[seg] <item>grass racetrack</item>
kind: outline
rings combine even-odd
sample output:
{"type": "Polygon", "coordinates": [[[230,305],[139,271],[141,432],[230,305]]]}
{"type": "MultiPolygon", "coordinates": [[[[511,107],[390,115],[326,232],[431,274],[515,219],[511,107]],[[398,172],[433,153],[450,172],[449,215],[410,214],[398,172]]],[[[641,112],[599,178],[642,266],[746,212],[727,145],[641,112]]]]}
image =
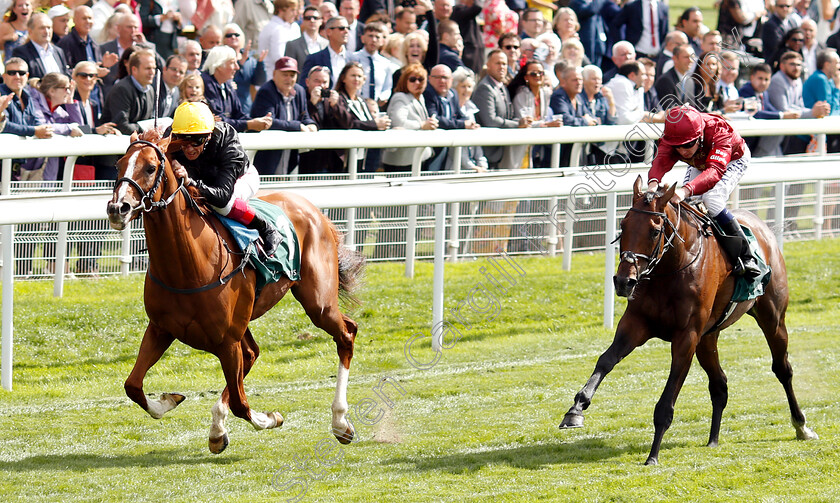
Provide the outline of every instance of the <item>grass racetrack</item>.
{"type": "MultiPolygon", "coordinates": [[[[229,416],[230,446],[219,456],[206,450],[210,410],[224,384],[216,358],[176,342],[145,379],[145,392],[181,391],[188,399],[160,420],[154,420],[126,397],[122,385],[133,364],[146,321],[141,298],[142,277],[67,282],[63,299],[53,299],[51,282],[16,283],[15,391],[0,391],[0,502],[57,502],[94,501],[132,502],[287,501],[301,493],[301,501],[373,501],[778,502],[826,502],[840,499],[840,411],[837,406],[840,351],[840,239],[785,244],[792,293],[788,322],[795,389],[810,426],[821,436],[817,441],[797,442],[782,388],[771,372],[769,350],[753,318],[746,317],[721,335],[720,352],[730,391],[718,448],[706,448],[711,411],[705,374],[695,362],[677,403],[674,421],[663,442],[659,466],[642,467],[652,441],[652,411],[665,383],[670,359],[669,345],[656,339],[628,356],[605,380],[595,396],[583,429],[560,431],[557,426],[613,336],[602,325],[603,255],[575,255],[571,272],[562,272],[560,259],[517,259],[526,274],[498,298],[499,308],[467,317],[472,326],[432,369],[418,370],[408,364],[402,348],[415,332],[429,332],[432,265],[419,263],[415,280],[404,279],[401,264],[369,265],[362,306],[351,313],[360,326],[347,394],[351,406],[368,397],[384,415],[368,427],[356,419],[357,442],[339,448],[329,431],[337,358],[333,340],[311,325],[291,295],[251,328],[263,352],[245,383],[252,408],[261,411],[279,410],[287,421],[280,429],[257,432],[242,420],[229,416]],[[389,407],[372,389],[383,376],[398,382],[405,394],[386,385],[389,407]]],[[[446,265],[446,312],[483,281],[481,261],[446,265]]],[[[427,338],[417,355],[431,358],[427,338]]],[[[625,299],[616,299],[618,317],[623,311],[625,299]]]]}

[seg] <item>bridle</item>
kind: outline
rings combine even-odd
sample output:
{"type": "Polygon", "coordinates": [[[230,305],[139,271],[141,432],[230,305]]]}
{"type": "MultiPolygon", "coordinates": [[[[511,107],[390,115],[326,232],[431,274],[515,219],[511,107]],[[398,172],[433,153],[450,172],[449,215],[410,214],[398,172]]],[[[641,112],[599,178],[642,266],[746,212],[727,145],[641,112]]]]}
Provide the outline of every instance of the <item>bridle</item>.
{"type": "MultiPolygon", "coordinates": [[[[134,179],[127,177],[120,178],[115,182],[114,191],[123,182],[127,183],[141,194],[141,200],[139,205],[131,208],[132,212],[139,208],[144,212],[149,213],[166,209],[172,202],[179,192],[183,194],[187,201],[199,214],[203,219],[207,216],[185,188],[183,178],[180,182],[179,186],[168,198],[157,201],[153,199],[156,193],[165,179],[165,154],[159,146],[149,141],[137,139],[129,145],[129,149],[136,144],[153,148],[158,155],[159,163],[154,183],[147,193],[134,179]]],[[[181,294],[192,294],[207,291],[225,284],[238,273],[242,272],[247,264],[246,260],[242,259],[237,267],[224,277],[220,277],[215,282],[194,288],[181,289],[169,286],[151,273],[151,269],[147,270],[148,276],[158,285],[171,292],[181,294]]],[[[210,226],[214,229],[222,245],[229,252],[226,256],[229,262],[231,255],[242,255],[233,251],[223,239],[213,223],[209,221],[210,226]]],[[[227,263],[221,268],[222,272],[227,267],[227,263]]]]}
{"type": "Polygon", "coordinates": [[[147,192],[133,179],[129,177],[122,177],[116,180],[114,190],[123,182],[127,183],[141,194],[140,205],[131,208],[132,212],[139,208],[146,213],[165,209],[174,199],[177,194],[182,191],[188,200],[192,200],[185,188],[183,178],[180,182],[179,186],[168,198],[157,201],[153,199],[156,193],[165,179],[165,155],[159,146],[149,141],[139,139],[134,141],[129,145],[129,149],[137,144],[153,148],[157,154],[159,159],[159,163],[154,183],[150,190],[147,192]]]}
{"type": "MultiPolygon", "coordinates": [[[[644,259],[647,263],[646,267],[637,273],[637,281],[649,279],[654,269],[660,262],[665,255],[674,245],[675,238],[684,243],[686,241],[679,235],[678,230],[681,220],[682,212],[677,204],[677,221],[676,225],[671,221],[665,212],[661,212],[639,209],[630,207],[630,211],[661,217],[671,230],[669,234],[660,229],[655,239],[657,243],[650,255],[643,254],[630,251],[624,251],[620,253],[620,260],[627,262],[633,265],[638,269],[638,259],[644,259]],[[664,236],[660,239],[660,235],[664,236]]],[[[677,272],[684,269],[692,264],[696,261],[700,254],[699,252],[689,264],[680,268],[677,272]]]]}

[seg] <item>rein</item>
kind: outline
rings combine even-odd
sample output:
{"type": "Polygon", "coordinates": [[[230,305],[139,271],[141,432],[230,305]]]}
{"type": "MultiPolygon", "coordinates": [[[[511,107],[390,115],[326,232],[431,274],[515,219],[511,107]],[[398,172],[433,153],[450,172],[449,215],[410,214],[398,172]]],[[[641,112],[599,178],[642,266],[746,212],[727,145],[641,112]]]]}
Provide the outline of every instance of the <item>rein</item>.
{"type": "MultiPolygon", "coordinates": [[[[682,204],[677,205],[677,220],[676,225],[671,221],[665,212],[660,212],[631,208],[629,210],[635,212],[662,217],[667,225],[671,228],[672,232],[668,235],[660,229],[659,233],[665,236],[660,240],[658,235],[656,245],[650,255],[647,255],[630,251],[621,252],[620,256],[620,260],[628,262],[632,264],[638,268],[638,259],[640,258],[647,261],[647,266],[637,274],[637,281],[648,279],[653,275],[653,271],[668,251],[674,247],[675,238],[684,243],[685,239],[677,233],[681,222],[682,210],[682,204]]],[[[697,261],[703,250],[700,250],[689,263],[672,272],[674,274],[682,271],[689,267],[697,261]]]]}
{"type": "MultiPolygon", "coordinates": [[[[133,178],[125,177],[120,178],[115,182],[114,191],[123,182],[127,183],[142,195],[141,201],[139,205],[130,209],[133,211],[139,208],[145,213],[149,213],[165,210],[179,193],[183,194],[187,202],[205,220],[207,215],[199,206],[186,188],[182,179],[178,187],[168,198],[157,201],[153,199],[165,178],[165,155],[159,146],[149,141],[137,139],[129,145],[129,149],[136,144],[153,148],[158,155],[159,163],[154,183],[151,189],[147,192],[133,178]]],[[[158,285],[168,291],[179,294],[191,294],[204,292],[225,284],[237,274],[244,270],[246,263],[244,257],[232,272],[212,283],[200,287],[183,289],[171,287],[152,274],[151,269],[147,270],[148,276],[158,285]]],[[[231,254],[235,254],[221,237],[221,235],[212,222],[208,222],[219,238],[220,242],[228,252],[228,261],[231,254]]]]}

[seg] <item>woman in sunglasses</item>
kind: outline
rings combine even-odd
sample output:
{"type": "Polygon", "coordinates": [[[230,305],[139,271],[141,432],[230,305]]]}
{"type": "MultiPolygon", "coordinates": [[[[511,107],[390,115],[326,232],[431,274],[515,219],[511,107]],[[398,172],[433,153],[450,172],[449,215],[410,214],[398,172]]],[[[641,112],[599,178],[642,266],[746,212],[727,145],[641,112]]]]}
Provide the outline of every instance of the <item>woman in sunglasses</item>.
{"type": "MultiPolygon", "coordinates": [[[[516,120],[527,116],[533,120],[532,127],[558,127],[563,125],[562,117],[552,117],[551,109],[549,105],[552,91],[546,84],[546,79],[543,65],[538,60],[528,60],[520,69],[508,86],[508,90],[513,99],[513,107],[516,120]]],[[[543,146],[535,146],[530,149],[532,152],[529,167],[547,167],[551,151],[543,146]]],[[[522,159],[528,150],[528,146],[514,146],[511,151],[522,151],[516,153],[517,159],[522,159]]]]}
{"type": "MultiPolygon", "coordinates": [[[[395,89],[388,106],[387,112],[391,120],[392,127],[410,130],[435,130],[439,125],[436,117],[430,117],[423,96],[427,83],[427,72],[421,63],[414,63],[405,66],[395,89]]],[[[383,156],[383,166],[386,172],[410,171],[415,148],[391,148],[386,150],[383,156]]],[[[427,147],[422,156],[423,161],[427,160],[433,153],[431,148],[427,147]]]]}
{"type": "Polygon", "coordinates": [[[273,225],[254,212],[248,201],[259,189],[260,180],[257,170],[250,162],[238,138],[238,134],[230,124],[216,121],[208,106],[201,102],[184,102],[176,109],[171,129],[172,140],[167,153],[171,155],[173,161],[172,165],[176,176],[183,179],[186,186],[194,186],[216,212],[258,231],[263,241],[263,250],[266,256],[271,256],[281,242],[280,234],[273,225]]]}
{"type": "Polygon", "coordinates": [[[700,112],[688,105],[668,109],[665,118],[665,129],[649,174],[649,191],[656,191],[663,176],[680,160],[689,165],[683,186],[676,189],[672,202],[677,204],[688,196],[699,196],[708,212],[730,239],[721,240],[722,247],[729,256],[733,264],[733,274],[750,278],[760,275],[758,265],[750,250],[748,241],[736,218],[726,207],[726,203],[749,165],[751,154],[745,142],[726,120],[720,116],[700,112]]]}

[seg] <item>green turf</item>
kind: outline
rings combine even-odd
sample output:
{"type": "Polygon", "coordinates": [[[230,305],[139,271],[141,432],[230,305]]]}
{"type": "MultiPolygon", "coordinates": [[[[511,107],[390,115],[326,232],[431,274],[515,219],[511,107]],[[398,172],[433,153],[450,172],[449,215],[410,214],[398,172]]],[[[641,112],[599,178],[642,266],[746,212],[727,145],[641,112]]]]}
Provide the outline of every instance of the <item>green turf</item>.
{"type": "MultiPolygon", "coordinates": [[[[406,363],[402,345],[417,331],[427,331],[431,312],[431,264],[419,263],[415,280],[404,279],[401,263],[369,266],[363,306],[352,313],[360,326],[348,395],[351,405],[371,397],[387,415],[370,427],[356,422],[359,442],[339,448],[328,432],[337,358],[332,340],[311,326],[292,297],[251,326],[263,353],[245,385],[256,410],[279,410],[287,421],[280,430],[256,432],[241,419],[229,418],[231,444],[221,456],[206,450],[209,410],[222,386],[221,370],[213,357],[176,343],[145,379],[146,392],[179,391],[189,398],[161,420],[154,420],[126,398],[121,387],[133,364],[145,320],[141,299],[141,277],[68,282],[63,299],[53,299],[49,282],[25,282],[16,284],[15,391],[0,391],[0,502],[151,501],[286,501],[295,492],[274,490],[296,477],[308,483],[303,501],[575,501],[836,502],[840,460],[837,404],[840,308],[840,239],[786,244],[791,279],[790,350],[799,400],[820,440],[796,442],[782,388],[771,373],[768,347],[753,321],[747,317],[721,336],[721,361],[728,375],[730,394],[718,448],[705,448],[711,411],[704,372],[695,364],[678,400],[674,422],[663,443],[659,467],[643,467],[651,441],[653,408],[664,385],[670,361],[668,344],[656,340],[634,352],[606,378],[587,413],[586,428],[561,432],[556,427],[613,335],[601,326],[603,255],[575,255],[572,272],[562,272],[560,259],[520,259],[526,273],[499,301],[498,313],[468,317],[473,325],[433,368],[419,371],[406,363]],[[397,380],[406,394],[390,390],[391,408],[371,390],[383,376],[397,380]],[[318,467],[317,456],[334,461],[330,468],[318,467]]],[[[447,309],[454,308],[483,277],[484,260],[447,265],[447,309]]],[[[615,299],[619,317],[626,301],[615,299]]]]}

